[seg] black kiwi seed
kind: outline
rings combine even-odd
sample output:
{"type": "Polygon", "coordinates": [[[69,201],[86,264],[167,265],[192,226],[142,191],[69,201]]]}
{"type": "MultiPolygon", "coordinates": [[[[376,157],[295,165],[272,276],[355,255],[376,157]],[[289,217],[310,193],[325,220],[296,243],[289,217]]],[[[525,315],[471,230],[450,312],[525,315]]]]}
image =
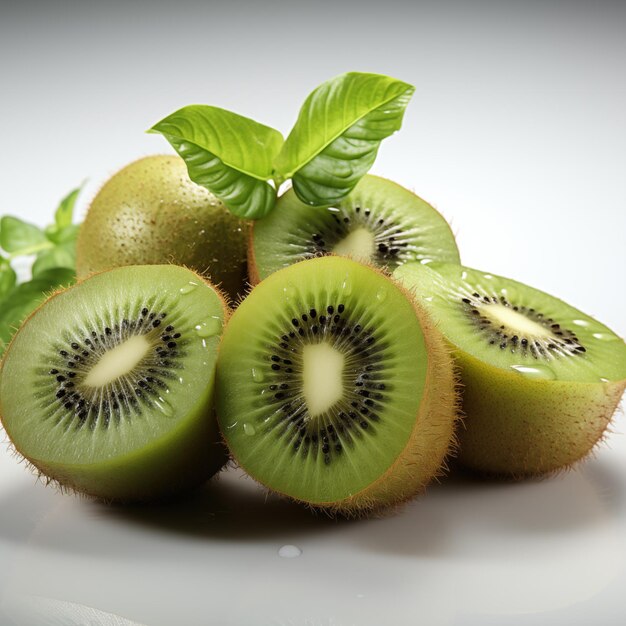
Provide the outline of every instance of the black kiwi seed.
{"type": "Polygon", "coordinates": [[[362,437],[364,431],[372,431],[379,417],[371,411],[373,407],[382,407],[386,401],[384,394],[388,387],[384,380],[384,354],[386,346],[373,330],[363,326],[363,322],[354,325],[344,303],[334,302],[321,307],[308,307],[304,312],[295,310],[287,317],[286,325],[299,328],[297,334],[287,328],[277,334],[274,344],[268,344],[269,379],[266,386],[269,393],[263,395],[259,402],[270,404],[281,418],[272,426],[286,432],[293,432],[291,447],[293,454],[318,457],[324,465],[330,465],[336,455],[341,454],[345,445],[351,445],[354,435],[362,437]],[[345,384],[345,396],[335,405],[314,419],[310,419],[305,405],[301,401],[302,376],[301,346],[327,340],[355,363],[351,368],[355,373],[345,384]],[[322,309],[330,318],[317,313],[322,309]],[[352,422],[359,428],[354,432],[352,422]]]}
{"type": "MultiPolygon", "coordinates": [[[[151,403],[150,395],[157,395],[154,387],[168,391],[168,381],[173,375],[172,370],[183,368],[179,357],[184,355],[176,349],[181,346],[181,342],[172,341],[171,338],[181,339],[181,333],[172,334],[169,341],[162,340],[155,330],[167,315],[165,311],[153,311],[147,307],[142,307],[138,321],[125,319],[120,325],[109,324],[88,333],[91,337],[84,338],[86,332],[82,329],[67,333],[66,343],[55,348],[57,362],[54,367],[45,372],[42,384],[51,387],[57,402],[42,404],[45,415],[58,421],[76,419],[79,425],[86,424],[93,429],[100,422],[105,428],[119,422],[123,415],[129,417],[142,411],[142,404],[151,403]],[[153,348],[126,378],[127,384],[117,381],[100,388],[88,387],[82,384],[91,369],[105,353],[137,334],[147,335],[153,344],[153,348]],[[143,324],[145,319],[152,320],[149,324],[143,324]]],[[[173,333],[175,326],[170,323],[166,332],[173,333]]]]}
{"type": "Polygon", "coordinates": [[[551,318],[547,318],[540,312],[522,305],[512,304],[503,296],[498,297],[485,295],[474,292],[471,298],[465,296],[460,299],[468,318],[486,338],[489,345],[498,345],[501,350],[509,348],[513,352],[518,352],[524,356],[529,354],[536,359],[541,355],[551,355],[558,358],[564,354],[579,355],[587,351],[579,342],[574,332],[563,328],[551,318]],[[518,329],[510,329],[511,336],[505,333],[499,332],[507,329],[504,325],[500,325],[499,331],[492,331],[492,321],[486,316],[486,308],[493,305],[493,303],[509,307],[522,314],[530,320],[546,329],[549,335],[541,338],[521,336],[518,329]]]}

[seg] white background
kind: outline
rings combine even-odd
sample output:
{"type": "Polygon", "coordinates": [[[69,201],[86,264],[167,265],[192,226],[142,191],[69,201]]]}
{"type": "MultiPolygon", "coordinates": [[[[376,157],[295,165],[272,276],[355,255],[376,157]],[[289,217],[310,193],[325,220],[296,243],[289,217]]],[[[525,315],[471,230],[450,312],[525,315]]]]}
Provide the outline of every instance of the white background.
{"type": "MultiPolygon", "coordinates": [[[[156,121],[185,104],[206,103],[236,110],[287,133],[306,94],[323,80],[347,70],[384,72],[417,85],[401,133],[385,141],[372,172],[400,181],[436,206],[452,223],[465,264],[521,280],[563,298],[625,335],[626,297],[622,279],[626,265],[626,5],[620,2],[369,2],[232,2],[189,2],[24,2],[0,8],[0,214],[13,214],[43,225],[50,220],[57,202],[73,187],[88,179],[79,203],[79,219],[105,178],[138,156],[170,150],[163,139],[143,132],[156,121]]],[[[625,420],[619,416],[606,443],[588,463],[567,475],[536,483],[488,484],[457,478],[445,481],[397,516],[369,522],[331,522],[270,498],[233,470],[193,500],[173,509],[135,510],[110,509],[44,488],[2,446],[0,456],[0,594],[18,624],[126,624],[121,617],[86,612],[85,606],[151,626],[182,624],[335,626],[381,624],[618,624],[625,618],[626,466],[625,420]],[[304,553],[291,561],[277,556],[282,544],[298,545],[304,553]],[[45,597],[36,607],[23,594],[45,597]]]]}

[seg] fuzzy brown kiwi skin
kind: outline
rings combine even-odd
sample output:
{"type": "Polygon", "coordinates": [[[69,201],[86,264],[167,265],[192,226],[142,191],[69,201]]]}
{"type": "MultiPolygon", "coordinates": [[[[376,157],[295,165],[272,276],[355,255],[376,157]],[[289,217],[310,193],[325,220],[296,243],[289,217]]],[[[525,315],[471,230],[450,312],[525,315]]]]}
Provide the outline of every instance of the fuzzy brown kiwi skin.
{"type": "MultiPolygon", "coordinates": [[[[402,292],[412,306],[420,323],[429,355],[424,397],[412,432],[402,453],[381,477],[364,489],[350,497],[337,502],[313,503],[299,499],[274,489],[261,482],[241,464],[231,450],[230,459],[234,466],[238,467],[251,476],[271,493],[300,504],[317,513],[323,513],[330,517],[357,518],[383,516],[394,512],[426,490],[427,485],[446,474],[449,461],[458,451],[457,424],[461,421],[459,376],[449,347],[435,328],[428,315],[403,286],[393,279],[388,272],[369,263],[352,259],[389,280],[402,292]],[[419,446],[423,436],[424,418],[433,417],[431,437],[427,444],[445,442],[433,455],[430,445],[419,446]],[[424,468],[424,456],[431,455],[424,468]],[[422,475],[417,476],[416,468],[420,469],[422,475]]],[[[308,262],[301,259],[295,263],[308,262]]],[[[333,254],[323,256],[339,256],[333,254]]]]}
{"type": "Polygon", "coordinates": [[[466,429],[459,431],[460,447],[458,461],[461,466],[483,477],[512,480],[550,476],[567,470],[590,455],[603,440],[626,386],[626,380],[603,383],[585,383],[569,381],[556,381],[528,380],[515,373],[508,373],[482,362],[459,350],[455,350],[455,357],[460,368],[464,390],[462,404],[466,417],[466,429]]]}
{"type": "Polygon", "coordinates": [[[248,231],[247,242],[247,259],[248,277],[249,285],[252,287],[257,285],[260,281],[260,277],[258,271],[254,249],[254,224],[253,222],[248,231]]]}
{"type": "MultiPolygon", "coordinates": [[[[198,487],[224,469],[229,459],[229,453],[217,425],[217,420],[213,419],[215,433],[209,433],[210,429],[205,429],[195,437],[189,439],[187,443],[195,449],[189,452],[200,458],[205,457],[203,467],[183,468],[177,483],[172,483],[169,489],[156,492],[146,491],[142,493],[135,493],[126,497],[115,497],[91,491],[75,483],[70,476],[59,478],[50,476],[50,470],[44,465],[38,465],[26,456],[12,440],[7,437],[9,448],[20,463],[24,463],[40,482],[53,487],[61,494],[71,494],[81,497],[87,497],[105,504],[132,504],[151,503],[178,497],[198,487]]],[[[191,268],[185,267],[200,281],[211,287],[221,301],[224,314],[224,328],[232,312],[229,303],[229,296],[216,287],[205,277],[191,268]]],[[[20,326],[24,325],[32,317],[48,302],[66,291],[69,287],[54,289],[40,305],[26,317],[20,326]]],[[[6,358],[17,335],[17,331],[9,343],[0,361],[0,377],[4,366],[6,358]]],[[[105,273],[109,270],[93,272],[74,283],[77,285],[94,276],[105,273]]],[[[6,434],[9,434],[4,424],[2,412],[0,410],[0,425],[6,434]]],[[[177,468],[171,464],[163,469],[166,474],[177,468]]]]}
{"type": "MultiPolygon", "coordinates": [[[[567,471],[594,453],[605,437],[626,386],[626,379],[607,382],[586,382],[551,380],[533,380],[514,372],[491,365],[469,354],[440,334],[451,349],[460,375],[461,395],[461,409],[464,419],[464,427],[458,430],[459,450],[454,462],[454,469],[471,473],[481,478],[514,481],[552,476],[567,471]]],[[[414,287],[409,290],[416,300],[420,295],[414,287]]]]}
{"type": "Polygon", "coordinates": [[[331,512],[348,516],[371,515],[393,512],[425,492],[428,485],[447,474],[449,461],[458,454],[459,446],[457,432],[462,419],[460,407],[460,378],[449,348],[434,327],[427,313],[411,298],[404,288],[400,287],[404,294],[412,303],[422,328],[429,358],[425,387],[425,395],[413,430],[404,450],[387,472],[366,489],[336,506],[331,506],[331,512]],[[426,468],[422,467],[426,454],[430,449],[418,446],[424,436],[422,416],[433,418],[431,426],[436,433],[435,442],[441,439],[447,441],[446,449],[441,449],[429,459],[429,464],[426,468]],[[422,469],[423,477],[419,482],[414,480],[415,467],[422,469]],[[405,486],[413,479],[413,484],[408,490],[405,486]]]}
{"type": "Polygon", "coordinates": [[[120,169],[104,183],[91,202],[77,239],[77,274],[82,278],[94,272],[125,265],[154,264],[171,263],[191,267],[227,292],[234,303],[245,290],[247,279],[247,242],[250,223],[233,216],[209,191],[189,180],[184,160],[175,155],[151,155],[137,160],[120,169]]]}

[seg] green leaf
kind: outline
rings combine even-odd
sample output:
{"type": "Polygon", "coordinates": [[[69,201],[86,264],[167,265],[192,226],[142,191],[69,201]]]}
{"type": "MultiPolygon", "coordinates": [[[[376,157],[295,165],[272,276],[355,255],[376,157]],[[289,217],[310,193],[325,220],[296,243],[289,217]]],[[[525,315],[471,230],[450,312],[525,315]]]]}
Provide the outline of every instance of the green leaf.
{"type": "Polygon", "coordinates": [[[45,298],[47,294],[60,286],[67,286],[75,281],[75,271],[65,268],[55,268],[46,271],[29,281],[14,287],[0,303],[0,353],[2,352],[21,323],[45,298]]]}
{"type": "Polygon", "coordinates": [[[0,244],[5,251],[15,254],[29,254],[38,252],[40,249],[50,246],[43,231],[35,225],[26,222],[18,218],[10,216],[5,216],[0,219],[0,244]]]}
{"type": "Polygon", "coordinates": [[[322,84],[309,95],[301,109],[296,123],[284,144],[275,164],[279,179],[292,178],[294,190],[303,202],[316,206],[329,206],[344,199],[373,164],[381,141],[400,129],[405,110],[414,91],[414,87],[401,81],[382,75],[353,72],[341,75],[322,84]]]}
{"type": "Polygon", "coordinates": [[[59,244],[52,248],[39,253],[32,267],[32,273],[33,277],[38,277],[41,273],[54,268],[63,268],[74,269],[76,264],[76,247],[74,242],[70,242],[59,244]]]}
{"type": "Polygon", "coordinates": [[[55,213],[55,226],[59,231],[71,225],[72,223],[75,204],[78,196],[82,188],[82,186],[71,191],[60,203],[55,213]]]}
{"type": "Polygon", "coordinates": [[[77,237],[80,226],[79,224],[69,224],[71,225],[59,229],[54,225],[46,228],[45,234],[49,240],[56,244],[59,244],[71,242],[76,242],[77,237]]]}
{"type": "Polygon", "coordinates": [[[12,290],[16,283],[17,278],[15,272],[6,258],[0,256],[0,299],[4,298],[8,292],[12,290]]]}
{"type": "Polygon", "coordinates": [[[263,217],[273,208],[276,198],[276,189],[268,183],[273,174],[273,163],[283,144],[283,137],[278,131],[236,114],[219,108],[201,105],[191,105],[178,110],[152,127],[149,132],[161,133],[186,162],[190,178],[195,182],[207,188],[224,203],[231,212],[240,217],[248,219],[257,219],[263,217]]]}

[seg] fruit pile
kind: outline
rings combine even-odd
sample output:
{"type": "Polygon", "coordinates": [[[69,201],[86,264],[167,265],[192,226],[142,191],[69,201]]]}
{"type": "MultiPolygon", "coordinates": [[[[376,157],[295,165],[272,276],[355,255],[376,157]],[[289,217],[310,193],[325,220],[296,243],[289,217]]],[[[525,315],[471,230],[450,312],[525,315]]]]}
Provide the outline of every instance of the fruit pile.
{"type": "MultiPolygon", "coordinates": [[[[294,185],[274,200],[253,190],[248,196],[222,192],[198,160],[199,147],[174,136],[171,123],[160,128],[182,156],[153,156],[136,161],[115,174],[96,195],[77,236],[77,284],[55,292],[24,321],[5,352],[0,373],[0,417],[17,452],[59,486],[110,501],[147,501],[193,488],[218,472],[230,458],[268,489],[333,514],[362,515],[406,502],[444,472],[450,457],[469,470],[496,477],[520,478],[557,472],[587,456],[604,434],[626,386],[626,344],[607,327],[556,298],[515,281],[460,265],[458,250],[449,225],[433,207],[407,189],[362,171],[339,191],[305,166],[289,175],[294,185]]],[[[378,130],[384,126],[380,111],[374,116],[378,130]]],[[[319,88],[331,98],[339,91],[319,88]]],[[[384,111],[394,111],[388,97],[384,111]]]]}

